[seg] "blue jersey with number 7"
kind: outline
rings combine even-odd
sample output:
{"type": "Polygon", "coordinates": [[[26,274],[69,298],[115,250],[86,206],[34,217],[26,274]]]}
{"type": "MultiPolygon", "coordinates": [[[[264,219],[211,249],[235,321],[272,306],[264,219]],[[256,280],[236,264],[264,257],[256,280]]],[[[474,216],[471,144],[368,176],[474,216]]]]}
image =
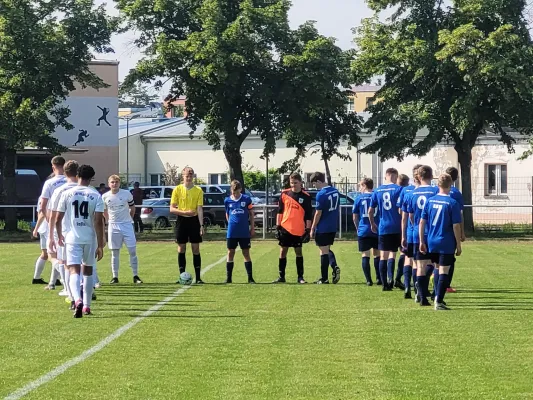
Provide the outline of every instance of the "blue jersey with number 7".
{"type": "Polygon", "coordinates": [[[340,196],[338,190],[335,188],[330,186],[326,186],[319,191],[316,198],[316,210],[322,211],[322,214],[316,229],[316,233],[328,233],[337,232],[338,228],[340,204],[340,196]]]}
{"type": "Polygon", "coordinates": [[[378,231],[378,235],[401,234],[401,216],[399,212],[399,203],[402,187],[396,184],[390,183],[381,186],[373,192],[371,207],[375,209],[378,208],[380,211],[379,227],[378,231]]]}
{"type": "Polygon", "coordinates": [[[422,215],[422,219],[426,221],[427,231],[427,242],[429,253],[446,254],[454,254],[456,249],[456,241],[452,225],[461,223],[461,211],[460,204],[453,199],[448,195],[439,194],[427,200],[422,215]]]}

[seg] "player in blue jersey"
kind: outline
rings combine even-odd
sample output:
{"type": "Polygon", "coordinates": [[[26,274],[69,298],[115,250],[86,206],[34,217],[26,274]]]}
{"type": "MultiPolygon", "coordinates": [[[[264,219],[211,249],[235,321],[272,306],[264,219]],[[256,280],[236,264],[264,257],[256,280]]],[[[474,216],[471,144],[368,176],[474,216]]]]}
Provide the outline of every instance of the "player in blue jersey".
{"type": "MultiPolygon", "coordinates": [[[[405,258],[402,272],[404,277],[404,299],[411,299],[411,279],[414,271],[414,276],[416,281],[416,273],[413,269],[414,265],[414,251],[413,226],[409,217],[408,206],[411,193],[418,187],[420,183],[418,175],[418,170],[422,165],[418,164],[413,167],[413,176],[414,184],[404,188],[400,197],[400,207],[402,214],[402,251],[405,256],[405,258]]],[[[398,270],[400,272],[400,264],[398,270]]]]}
{"type": "MultiPolygon", "coordinates": [[[[420,186],[411,193],[407,207],[413,227],[413,239],[415,244],[414,249],[414,257],[417,264],[417,288],[416,301],[421,303],[421,305],[426,306],[430,305],[427,299],[428,295],[429,277],[427,274],[432,263],[431,258],[426,254],[419,252],[419,226],[423,211],[427,201],[438,193],[438,188],[430,185],[433,178],[433,172],[431,167],[424,165],[418,169],[418,176],[420,180],[420,186]]],[[[421,234],[426,234],[423,230],[421,234]]]]}
{"type": "MultiPolygon", "coordinates": [[[[394,286],[404,291],[405,287],[401,280],[405,264],[405,249],[400,245],[400,256],[398,260],[398,267],[396,270],[396,276],[394,282],[394,286]]],[[[410,185],[410,178],[404,174],[400,174],[397,179],[397,183],[402,189],[400,196],[399,202],[399,206],[400,212],[403,219],[403,214],[401,211],[401,207],[402,201],[406,194],[412,191],[413,185],[410,185]]]]}
{"type": "MultiPolygon", "coordinates": [[[[315,237],[315,241],[320,250],[321,270],[321,278],[314,283],[318,284],[329,284],[328,271],[330,263],[331,253],[330,246],[333,245],[338,228],[340,205],[340,196],[337,189],[327,184],[325,174],[321,172],[315,172],[311,177],[311,182],[319,191],[316,198],[316,209],[310,233],[311,238],[315,237]]],[[[332,281],[335,285],[340,279],[340,268],[334,263],[332,281]]]]}
{"type": "Polygon", "coordinates": [[[420,224],[420,251],[431,256],[432,260],[436,263],[439,270],[439,281],[437,284],[437,294],[435,300],[435,310],[449,310],[444,301],[444,297],[449,284],[449,278],[448,276],[450,268],[455,259],[454,255],[460,256],[462,251],[461,244],[461,211],[459,203],[454,200],[450,195],[450,191],[452,184],[452,177],[447,174],[442,174],[438,179],[439,193],[435,196],[430,198],[425,205],[420,224]],[[423,233],[427,226],[427,240],[423,233]]]}
{"type": "MultiPolygon", "coordinates": [[[[378,285],[382,284],[379,270],[380,254],[378,248],[378,235],[372,231],[368,213],[371,203],[373,187],[373,180],[369,178],[363,178],[360,183],[360,190],[361,194],[355,199],[352,211],[353,215],[353,220],[357,233],[359,250],[362,255],[362,269],[368,286],[373,286],[370,263],[371,251],[373,251],[374,261],[374,267],[376,275],[376,280],[378,285]]],[[[375,214],[374,219],[377,223],[377,217],[375,214]]]]}
{"type": "MultiPolygon", "coordinates": [[[[455,186],[457,183],[459,173],[456,167],[450,167],[446,169],[446,173],[450,175],[455,185],[451,187],[450,196],[459,203],[461,210],[461,242],[465,241],[464,216],[463,214],[464,210],[464,200],[462,194],[459,189],[455,186]]],[[[450,269],[449,276],[449,282],[450,286],[447,290],[447,292],[453,293],[457,292],[451,285],[453,277],[455,264],[453,263],[450,269]]]]}
{"type": "Polygon", "coordinates": [[[250,256],[251,240],[255,233],[254,216],[252,201],[250,197],[242,193],[242,184],[238,181],[234,179],[231,183],[231,196],[227,197],[224,201],[226,216],[228,222],[227,237],[227,246],[228,250],[227,261],[227,276],[226,283],[232,283],[232,275],[234,264],[235,251],[238,245],[241,248],[245,262],[245,267],[248,277],[248,283],[255,284],[252,272],[252,261],[250,256]]]}
{"type": "Polygon", "coordinates": [[[380,273],[383,284],[383,291],[388,291],[392,290],[393,285],[395,261],[396,253],[401,244],[401,217],[398,206],[400,196],[402,188],[395,183],[397,181],[398,171],[392,167],[386,170],[385,183],[373,192],[369,214],[372,231],[378,234],[378,248],[380,251],[380,273]],[[377,209],[380,209],[379,228],[374,218],[377,209]]]}

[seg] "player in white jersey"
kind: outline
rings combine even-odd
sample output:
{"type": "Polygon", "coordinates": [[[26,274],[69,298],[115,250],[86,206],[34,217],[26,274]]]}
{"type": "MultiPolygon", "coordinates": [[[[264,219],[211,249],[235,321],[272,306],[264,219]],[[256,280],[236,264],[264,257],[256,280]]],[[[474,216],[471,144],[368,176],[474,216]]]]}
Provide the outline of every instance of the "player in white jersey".
{"type": "Polygon", "coordinates": [[[138,259],[136,251],[136,239],[133,227],[133,217],[135,213],[135,206],[132,195],[128,190],[120,189],[120,177],[117,175],[111,175],[107,181],[111,190],[107,192],[102,196],[105,207],[105,211],[104,216],[108,223],[108,242],[111,253],[112,279],[110,284],[115,284],[120,283],[118,279],[120,250],[123,244],[126,245],[130,258],[130,263],[133,275],[133,283],[138,284],[143,283],[138,274],[138,259]]]}
{"type": "MultiPolygon", "coordinates": [[[[48,222],[46,221],[46,217],[43,213],[39,213],[38,219],[33,231],[33,237],[39,238],[40,244],[41,254],[37,259],[35,264],[34,275],[32,282],[32,284],[48,284],[41,277],[47,260],[48,260],[47,244],[48,232],[48,222]]],[[[40,210],[41,206],[41,198],[39,198],[37,206],[37,210],[40,210]]]]}
{"type": "MultiPolygon", "coordinates": [[[[57,156],[52,158],[51,162],[54,176],[46,181],[43,187],[41,195],[41,206],[39,212],[44,214],[48,223],[50,223],[50,216],[48,204],[55,190],[66,183],[66,179],[64,175],[64,170],[65,160],[62,156],[57,156]]],[[[50,290],[54,290],[56,285],[59,283],[57,279],[61,276],[57,259],[57,255],[48,249],[48,252],[52,266],[51,276],[49,284],[45,289],[50,290]]]]}
{"type": "MultiPolygon", "coordinates": [[[[73,160],[69,160],[64,167],[64,172],[67,180],[66,183],[55,190],[48,204],[48,209],[47,211],[50,217],[50,222],[48,236],[48,240],[50,252],[56,254],[56,258],[58,262],[58,268],[64,283],[64,290],[60,294],[68,297],[73,309],[73,298],[69,286],[69,278],[70,274],[68,268],[66,268],[66,259],[65,248],[58,245],[58,236],[55,228],[56,224],[58,207],[60,199],[63,193],[77,186],[77,173],[79,166],[77,162],[73,160]]],[[[68,230],[63,220],[63,236],[67,233],[68,230]]]]}
{"type": "Polygon", "coordinates": [[[100,195],[96,190],[88,187],[95,174],[94,169],[88,165],[81,165],[78,170],[78,186],[64,192],[61,196],[57,210],[56,227],[59,239],[58,245],[66,247],[66,253],[67,265],[70,271],[69,286],[75,302],[74,318],[80,318],[91,313],[90,307],[94,284],[93,279],[93,268],[96,259],[101,260],[103,256],[103,248],[105,244],[103,213],[104,209],[104,204],[100,195]],[[82,271],[85,285],[82,300],[80,290],[81,281],[79,272],[82,271]],[[67,233],[63,236],[63,219],[67,233]]]}

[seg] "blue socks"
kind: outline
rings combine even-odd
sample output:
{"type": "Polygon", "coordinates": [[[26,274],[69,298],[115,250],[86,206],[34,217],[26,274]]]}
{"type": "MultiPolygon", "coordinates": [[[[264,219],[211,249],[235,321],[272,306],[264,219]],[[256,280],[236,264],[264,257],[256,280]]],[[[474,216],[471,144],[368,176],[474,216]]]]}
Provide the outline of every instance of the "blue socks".
{"type": "Polygon", "coordinates": [[[408,265],[403,267],[404,284],[406,292],[407,291],[410,291],[412,271],[413,271],[411,266],[408,265]]]}
{"type": "Polygon", "coordinates": [[[455,262],[453,262],[450,267],[449,274],[448,272],[449,280],[449,285],[450,287],[452,282],[455,266],[455,262]]]}
{"type": "Polygon", "coordinates": [[[387,285],[387,270],[388,264],[387,260],[380,260],[379,265],[381,281],[384,286],[387,285]]]}
{"type": "Polygon", "coordinates": [[[439,278],[439,282],[437,290],[437,295],[436,300],[438,303],[442,303],[444,299],[446,292],[446,291],[449,286],[449,276],[446,274],[441,274],[439,278]]]}
{"type": "Polygon", "coordinates": [[[435,268],[433,272],[434,281],[433,294],[434,297],[437,297],[438,291],[439,277],[440,279],[439,269],[437,268],[435,268]]]}
{"type": "Polygon", "coordinates": [[[366,282],[372,282],[370,268],[370,257],[363,257],[362,260],[362,268],[365,278],[366,282]]]}
{"type": "Polygon", "coordinates": [[[381,281],[380,268],[380,257],[378,256],[379,257],[374,257],[374,270],[375,268],[376,281],[381,281]]]}
{"type": "Polygon", "coordinates": [[[405,255],[402,254],[399,258],[398,263],[398,268],[396,274],[395,280],[397,281],[401,281],[401,277],[404,272],[405,259],[405,255]]]}
{"type": "Polygon", "coordinates": [[[330,250],[328,255],[329,259],[329,265],[333,268],[337,267],[336,257],[334,253],[330,250]]]}
{"type": "Polygon", "coordinates": [[[389,282],[393,282],[394,276],[395,264],[395,260],[394,258],[392,259],[388,259],[387,264],[387,268],[388,280],[389,282]]]}

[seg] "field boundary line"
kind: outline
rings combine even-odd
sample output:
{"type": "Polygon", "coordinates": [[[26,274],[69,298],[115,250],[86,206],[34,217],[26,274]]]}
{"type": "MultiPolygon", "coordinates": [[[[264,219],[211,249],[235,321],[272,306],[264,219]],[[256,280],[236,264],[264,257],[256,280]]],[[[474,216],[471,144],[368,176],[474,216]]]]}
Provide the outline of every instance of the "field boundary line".
{"type": "MultiPolygon", "coordinates": [[[[153,314],[177,297],[189,290],[193,286],[184,286],[176,291],[172,294],[142,313],[137,317],[119,328],[92,347],[82,353],[78,356],[69,360],[51,371],[41,376],[35,380],[18,389],[4,398],[4,400],[18,400],[64,373],[74,366],[78,365],[101,350],[135,326],[140,322],[153,314]]],[[[225,255],[217,261],[203,268],[201,272],[202,276],[216,266],[224,262],[227,256],[225,255]]]]}

